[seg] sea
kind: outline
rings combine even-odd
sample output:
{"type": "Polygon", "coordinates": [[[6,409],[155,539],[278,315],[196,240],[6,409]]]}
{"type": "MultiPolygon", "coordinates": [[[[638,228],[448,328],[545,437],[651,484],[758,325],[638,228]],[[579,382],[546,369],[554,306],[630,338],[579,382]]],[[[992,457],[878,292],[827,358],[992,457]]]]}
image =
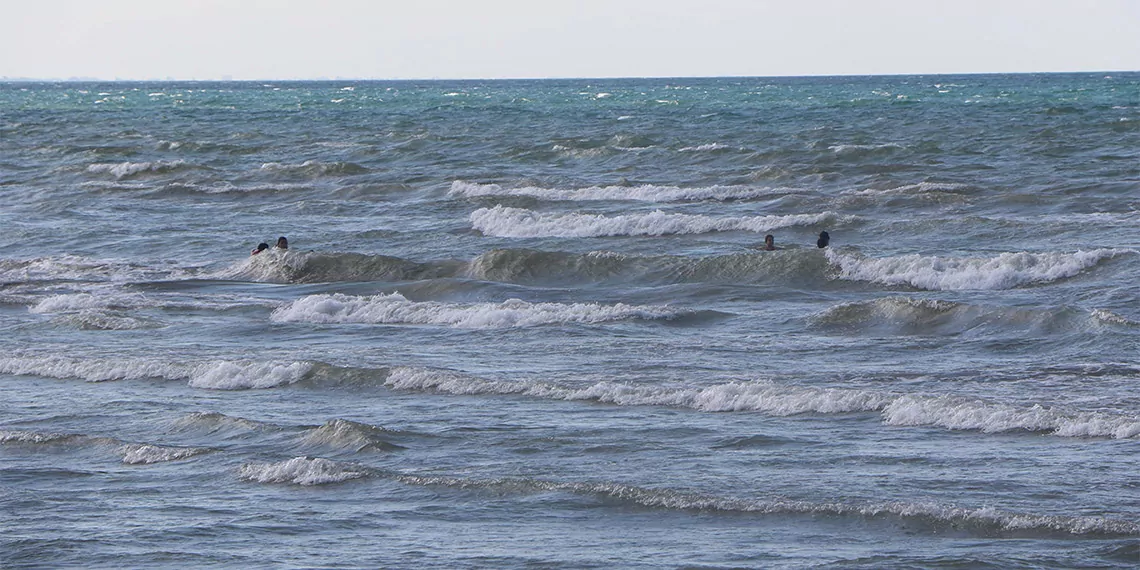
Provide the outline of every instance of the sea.
{"type": "Polygon", "coordinates": [[[1140,554],[1140,73],[770,78],[251,82],[0,82],[0,568],[1136,568],[1140,554]]]}

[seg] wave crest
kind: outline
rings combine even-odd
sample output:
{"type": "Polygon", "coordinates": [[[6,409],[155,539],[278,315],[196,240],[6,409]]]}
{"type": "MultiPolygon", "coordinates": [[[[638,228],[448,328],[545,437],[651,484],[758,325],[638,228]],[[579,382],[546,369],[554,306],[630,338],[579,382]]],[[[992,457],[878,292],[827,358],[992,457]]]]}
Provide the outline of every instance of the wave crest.
{"type": "Polygon", "coordinates": [[[654,185],[589,187],[568,189],[533,187],[505,188],[497,184],[480,184],[456,180],[452,184],[448,196],[473,198],[478,197],[521,196],[553,201],[632,201],[655,202],[720,201],[756,199],[770,196],[778,192],[776,190],[741,186],[718,186],[687,188],[674,186],[662,186],[654,185]]]}
{"type": "Polygon", "coordinates": [[[361,466],[320,458],[297,457],[292,459],[276,463],[250,463],[240,466],[238,474],[242,480],[260,483],[285,483],[309,486],[343,482],[368,476],[369,470],[361,466]]]}
{"type": "Polygon", "coordinates": [[[728,231],[744,231],[761,233],[784,227],[834,225],[839,217],[831,212],[777,216],[737,217],[718,218],[707,216],[664,212],[659,210],[648,213],[621,215],[610,217],[592,214],[547,214],[525,209],[500,206],[481,208],[469,215],[472,227],[485,235],[516,238],[537,237],[657,236],[683,234],[697,234],[728,231]]]}
{"type": "Polygon", "coordinates": [[[105,173],[110,174],[117,179],[123,179],[143,173],[164,173],[189,168],[189,164],[182,160],[170,161],[159,161],[150,162],[97,163],[89,165],[86,169],[89,173],[101,174],[105,173]]]}
{"type": "Polygon", "coordinates": [[[987,536],[996,535],[1033,536],[1058,533],[1067,535],[1140,536],[1140,524],[1130,521],[1104,517],[1084,516],[1046,515],[1009,512],[991,508],[967,508],[929,503],[881,502],[817,502],[787,499],[762,499],[722,497],[670,489],[653,489],[611,482],[557,482],[533,479],[509,478],[482,480],[440,476],[400,475],[397,480],[409,485],[446,487],[462,489],[489,489],[519,493],[561,492],[599,497],[644,507],[674,510],[793,515],[817,515],[841,517],[898,517],[908,519],[920,519],[938,528],[963,528],[973,533],[987,536]]]}
{"type": "Polygon", "coordinates": [[[657,320],[678,318],[691,312],[664,307],[627,305],[620,303],[613,305],[602,305],[594,303],[534,303],[513,299],[498,303],[483,303],[467,304],[432,302],[413,302],[398,293],[367,296],[354,296],[339,294],[306,296],[276,310],[270,315],[274,322],[302,322],[324,324],[342,324],[346,323],[444,325],[459,328],[500,328],[579,323],[589,324],[632,319],[657,320]]]}
{"type": "Polygon", "coordinates": [[[925,290],[980,290],[1009,289],[1037,283],[1046,283],[1075,276],[1104,260],[1133,251],[1116,249],[1101,249],[1071,253],[1005,253],[989,258],[964,258],[912,255],[875,259],[828,249],[825,254],[829,262],[838,269],[840,279],[871,282],[889,285],[903,285],[925,290]]]}
{"type": "Polygon", "coordinates": [[[261,164],[260,170],[268,172],[294,174],[300,174],[312,176],[344,176],[364,174],[370,172],[366,167],[350,162],[322,162],[310,160],[299,164],[286,164],[274,162],[261,164]]]}
{"type": "Polygon", "coordinates": [[[303,438],[306,445],[324,446],[342,449],[348,449],[355,452],[368,451],[393,451],[405,448],[390,442],[385,437],[393,433],[382,428],[362,423],[341,419],[334,419],[319,427],[311,429],[303,438]]]}

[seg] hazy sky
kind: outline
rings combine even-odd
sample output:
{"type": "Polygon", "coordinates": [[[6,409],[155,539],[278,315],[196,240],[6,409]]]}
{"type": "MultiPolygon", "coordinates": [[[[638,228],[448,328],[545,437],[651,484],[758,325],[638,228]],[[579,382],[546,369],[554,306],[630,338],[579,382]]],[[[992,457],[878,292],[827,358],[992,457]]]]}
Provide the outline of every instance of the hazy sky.
{"type": "Polygon", "coordinates": [[[37,0],[4,2],[0,9],[0,76],[45,78],[204,79],[600,77],[629,76],[736,76],[1140,70],[1140,0],[378,0],[37,0]]]}

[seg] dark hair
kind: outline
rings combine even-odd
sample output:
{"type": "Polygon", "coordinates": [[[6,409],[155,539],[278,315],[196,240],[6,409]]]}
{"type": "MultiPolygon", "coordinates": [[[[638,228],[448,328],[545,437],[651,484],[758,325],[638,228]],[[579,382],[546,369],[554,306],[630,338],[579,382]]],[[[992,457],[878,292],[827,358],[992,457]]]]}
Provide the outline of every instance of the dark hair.
{"type": "Polygon", "coordinates": [[[821,231],[819,235],[819,239],[817,241],[817,248],[824,248],[829,245],[830,237],[827,231],[821,231]]]}
{"type": "Polygon", "coordinates": [[[263,242],[259,243],[256,249],[257,252],[263,251],[269,249],[269,245],[267,243],[263,242]]]}
{"type": "Polygon", "coordinates": [[[287,249],[288,241],[283,235],[282,237],[279,237],[276,243],[276,247],[283,249],[287,249]]]}

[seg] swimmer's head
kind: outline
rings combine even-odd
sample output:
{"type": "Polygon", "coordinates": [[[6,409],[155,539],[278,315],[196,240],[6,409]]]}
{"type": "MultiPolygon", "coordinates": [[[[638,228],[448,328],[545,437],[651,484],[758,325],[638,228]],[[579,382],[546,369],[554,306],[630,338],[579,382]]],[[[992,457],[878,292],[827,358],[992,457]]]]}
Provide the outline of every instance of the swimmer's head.
{"type": "Polygon", "coordinates": [[[288,243],[287,238],[283,236],[278,238],[276,243],[276,247],[280,249],[288,249],[288,243]]]}

